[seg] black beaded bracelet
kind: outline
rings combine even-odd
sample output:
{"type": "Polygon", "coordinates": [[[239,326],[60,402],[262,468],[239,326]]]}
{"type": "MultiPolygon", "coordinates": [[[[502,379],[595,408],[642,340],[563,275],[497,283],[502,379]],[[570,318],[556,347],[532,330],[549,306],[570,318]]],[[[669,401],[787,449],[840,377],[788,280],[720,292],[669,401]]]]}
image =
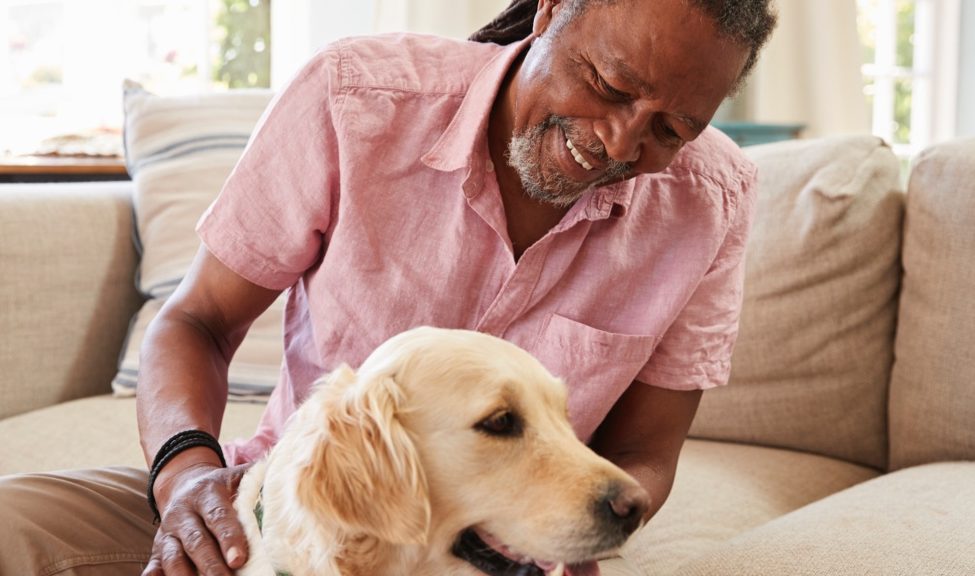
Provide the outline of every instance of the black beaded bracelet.
{"type": "Polygon", "coordinates": [[[187,430],[178,433],[168,439],[158,451],[151,466],[148,479],[147,496],[148,503],[153,514],[154,522],[159,523],[160,515],[154,496],[153,489],[156,478],[161,469],[178,454],[190,448],[202,446],[212,449],[218,456],[222,466],[226,467],[226,461],[222,451],[222,448],[217,439],[210,434],[200,430],[187,430]]]}

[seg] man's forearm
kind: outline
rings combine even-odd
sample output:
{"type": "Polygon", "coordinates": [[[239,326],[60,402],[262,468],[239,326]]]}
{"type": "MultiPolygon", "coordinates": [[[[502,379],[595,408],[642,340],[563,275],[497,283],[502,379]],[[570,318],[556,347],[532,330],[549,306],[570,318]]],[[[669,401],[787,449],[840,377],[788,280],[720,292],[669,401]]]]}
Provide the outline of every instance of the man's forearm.
{"type": "Polygon", "coordinates": [[[163,443],[175,433],[190,429],[200,429],[218,437],[227,395],[227,357],[218,348],[210,335],[190,322],[174,318],[177,313],[162,313],[147,331],[141,356],[137,400],[137,410],[140,439],[146,459],[149,464],[163,443]]]}
{"type": "Polygon", "coordinates": [[[673,391],[636,382],[624,393],[593,437],[592,445],[595,450],[632,475],[648,492],[652,499],[648,518],[657,512],[669,496],[675,477],[678,458],[701,398],[701,391],[673,391]]]}
{"type": "Polygon", "coordinates": [[[676,465],[669,456],[655,458],[653,454],[637,454],[631,453],[623,455],[608,455],[607,458],[635,478],[650,496],[650,506],[647,513],[646,520],[654,516],[667,499],[671,491],[675,477],[676,465]]]}
{"type": "MultiPolygon", "coordinates": [[[[146,335],[140,360],[140,372],[137,397],[137,413],[141,444],[147,464],[151,466],[155,456],[165,442],[175,434],[188,430],[202,430],[218,438],[227,396],[227,383],[228,353],[220,350],[212,335],[177,312],[164,310],[150,326],[146,335]]],[[[170,498],[173,488],[173,479],[188,469],[198,466],[212,467],[221,465],[220,457],[211,449],[204,447],[195,447],[180,452],[165,465],[155,478],[153,489],[158,506],[163,509],[170,498]]]]}

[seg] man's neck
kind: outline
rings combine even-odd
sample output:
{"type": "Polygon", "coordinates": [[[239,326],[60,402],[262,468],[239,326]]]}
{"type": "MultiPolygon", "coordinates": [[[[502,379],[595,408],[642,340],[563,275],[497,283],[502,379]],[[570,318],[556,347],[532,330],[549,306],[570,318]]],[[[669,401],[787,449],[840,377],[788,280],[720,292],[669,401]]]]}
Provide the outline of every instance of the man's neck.
{"type": "Polygon", "coordinates": [[[524,191],[520,178],[514,169],[509,165],[507,156],[509,144],[513,135],[516,117],[517,103],[517,94],[516,79],[524,57],[523,53],[515,59],[502,82],[489,116],[487,133],[489,152],[495,168],[495,172],[503,197],[524,196],[524,191]]]}

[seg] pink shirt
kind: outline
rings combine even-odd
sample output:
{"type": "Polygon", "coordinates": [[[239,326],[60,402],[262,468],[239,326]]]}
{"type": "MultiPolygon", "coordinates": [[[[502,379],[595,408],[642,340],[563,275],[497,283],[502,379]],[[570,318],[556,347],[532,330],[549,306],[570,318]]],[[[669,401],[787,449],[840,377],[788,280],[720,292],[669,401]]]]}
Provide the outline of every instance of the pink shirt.
{"type": "Polygon", "coordinates": [[[740,311],[744,245],[754,202],[754,168],[731,141],[711,127],[683,149],[666,171],[587,192],[559,224],[515,261],[487,145],[486,121],[503,77],[525,43],[507,47],[409,35],[342,40],[319,53],[277,97],[262,119],[242,159],[197,229],[212,254],[245,278],[266,288],[289,290],[285,316],[285,355],[281,379],[270,400],[255,438],[226,447],[229,462],[257,459],[276,442],[284,422],[308,393],[314,380],[343,362],[355,367],[387,337],[419,325],[474,329],[500,336],[530,351],[570,387],[569,414],[578,437],[587,440],[630,384],[685,390],[709,388],[725,384],[740,311]]]}

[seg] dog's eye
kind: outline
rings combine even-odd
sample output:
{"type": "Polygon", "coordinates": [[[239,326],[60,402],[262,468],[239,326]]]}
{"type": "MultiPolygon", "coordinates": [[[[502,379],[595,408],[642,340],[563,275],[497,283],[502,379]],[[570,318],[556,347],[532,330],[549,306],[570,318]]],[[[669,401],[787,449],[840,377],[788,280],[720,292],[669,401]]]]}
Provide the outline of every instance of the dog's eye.
{"type": "Polygon", "coordinates": [[[521,424],[516,414],[508,410],[504,410],[495,413],[480,422],[476,426],[477,429],[485,433],[495,436],[518,436],[521,432],[521,424]]]}

